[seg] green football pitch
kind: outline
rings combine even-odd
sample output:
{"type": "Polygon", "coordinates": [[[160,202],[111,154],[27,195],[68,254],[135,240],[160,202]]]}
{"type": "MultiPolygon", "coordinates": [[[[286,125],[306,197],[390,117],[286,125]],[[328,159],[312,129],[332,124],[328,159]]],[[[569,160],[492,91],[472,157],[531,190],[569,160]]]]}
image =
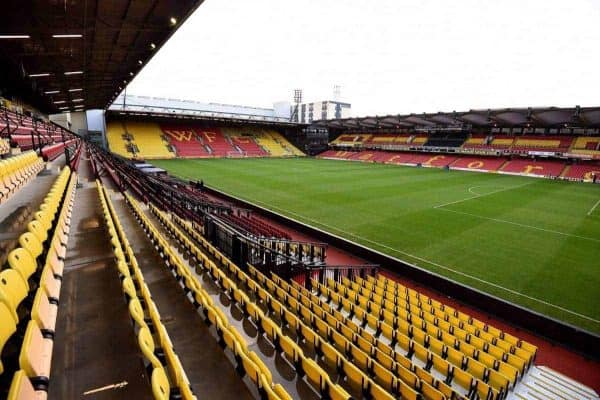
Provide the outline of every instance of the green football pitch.
{"type": "Polygon", "coordinates": [[[319,228],[542,313],[600,334],[600,190],[600,186],[503,175],[306,158],[302,159],[226,159],[204,160],[163,160],[154,162],[176,176],[187,179],[203,179],[206,184],[238,197],[319,228]]]}

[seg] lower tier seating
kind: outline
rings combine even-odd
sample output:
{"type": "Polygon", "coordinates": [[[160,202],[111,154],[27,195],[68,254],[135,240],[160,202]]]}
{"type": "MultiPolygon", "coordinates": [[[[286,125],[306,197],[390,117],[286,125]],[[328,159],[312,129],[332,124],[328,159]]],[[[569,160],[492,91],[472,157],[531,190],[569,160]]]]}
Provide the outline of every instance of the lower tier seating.
{"type": "Polygon", "coordinates": [[[195,131],[190,128],[175,126],[169,126],[161,125],[161,129],[168,138],[170,142],[176,150],[178,156],[181,157],[197,158],[210,156],[210,152],[206,148],[197,136],[195,131]]]}
{"type": "MultiPolygon", "coordinates": [[[[286,400],[291,398],[280,384],[274,383],[271,372],[261,359],[254,351],[250,350],[248,345],[241,335],[218,306],[214,304],[210,296],[193,272],[186,266],[178,255],[174,253],[166,240],[140,208],[136,200],[126,194],[126,199],[138,221],[142,226],[149,237],[158,247],[164,257],[166,265],[171,269],[177,279],[181,282],[186,293],[190,292],[194,300],[194,304],[203,310],[207,322],[215,326],[220,339],[228,350],[232,352],[240,369],[244,371],[254,383],[259,391],[265,398],[275,400],[286,400]]],[[[227,290],[227,294],[232,294],[232,300],[240,298],[241,294],[232,281],[224,282],[225,277],[219,276],[215,265],[203,252],[196,248],[193,254],[197,261],[201,261],[203,266],[209,268],[213,267],[212,273],[227,290]]],[[[152,212],[163,222],[167,221],[159,210],[150,205],[152,212]]],[[[255,308],[244,308],[251,316],[261,311],[255,308]]],[[[171,223],[170,227],[173,232],[179,231],[171,223]]]]}
{"type": "Polygon", "coordinates": [[[600,180],[600,163],[589,163],[584,164],[576,164],[567,166],[564,171],[562,175],[564,178],[578,180],[591,181],[595,174],[597,180],[600,180]]]}
{"type": "Polygon", "coordinates": [[[0,272],[0,350],[2,356],[0,360],[0,397],[15,400],[34,398],[45,398],[51,381],[51,363],[55,337],[54,333],[59,302],[64,259],[70,230],[70,219],[78,176],[66,166],[54,183],[39,209],[35,214],[35,219],[28,224],[27,231],[19,237],[19,247],[10,252],[6,268],[0,272]],[[8,393],[1,391],[5,388],[9,388],[8,393]]]}
{"type": "Polygon", "coordinates": [[[6,201],[11,195],[15,193],[27,183],[37,176],[37,175],[44,167],[44,162],[35,152],[30,151],[0,161],[0,203],[6,201]]]}
{"type": "Polygon", "coordinates": [[[491,171],[497,171],[507,160],[507,158],[501,157],[459,157],[450,166],[451,168],[472,170],[491,171]]]}
{"type": "Polygon", "coordinates": [[[515,159],[507,162],[499,171],[511,173],[527,174],[550,177],[559,177],[566,166],[563,162],[555,161],[539,161],[515,159]]]}
{"type": "Polygon", "coordinates": [[[117,265],[118,276],[122,283],[123,293],[128,304],[134,332],[143,357],[143,361],[149,374],[153,395],[156,400],[165,400],[179,398],[186,400],[197,399],[193,394],[184,370],[173,348],[171,341],[139,267],[136,258],[114,209],[108,193],[104,187],[97,181],[96,183],[102,206],[105,220],[111,240],[117,265]]]}

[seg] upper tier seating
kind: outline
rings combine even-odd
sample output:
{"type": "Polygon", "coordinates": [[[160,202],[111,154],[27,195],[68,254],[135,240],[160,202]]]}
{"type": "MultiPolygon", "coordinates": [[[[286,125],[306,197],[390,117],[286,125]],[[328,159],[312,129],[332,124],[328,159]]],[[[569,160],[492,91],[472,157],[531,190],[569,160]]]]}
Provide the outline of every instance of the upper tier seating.
{"type": "Polygon", "coordinates": [[[502,172],[537,175],[541,176],[554,177],[560,176],[565,167],[564,162],[558,161],[539,161],[515,159],[506,163],[501,169],[502,172]]]}
{"type": "Polygon", "coordinates": [[[136,155],[137,158],[147,159],[158,158],[172,158],[176,156],[169,148],[167,141],[163,137],[163,133],[158,124],[142,122],[127,122],[123,124],[127,133],[132,136],[138,151],[136,155]]]}
{"type": "Polygon", "coordinates": [[[200,137],[204,144],[210,147],[212,156],[220,157],[237,156],[242,156],[242,155],[223,134],[219,128],[206,129],[204,128],[194,128],[194,129],[200,137]]]}
{"type": "Polygon", "coordinates": [[[170,142],[174,147],[179,157],[209,157],[211,154],[200,140],[193,129],[181,126],[160,125],[163,132],[168,138],[170,142]]]}
{"type": "Polygon", "coordinates": [[[6,201],[11,195],[15,193],[38,174],[44,167],[44,162],[34,151],[29,151],[4,160],[0,160],[0,203],[6,201]]]}
{"type": "Polygon", "coordinates": [[[388,145],[404,145],[408,143],[412,135],[406,134],[373,134],[369,139],[365,141],[365,144],[372,146],[376,146],[377,145],[381,146],[388,145]]]}
{"type": "Polygon", "coordinates": [[[462,147],[466,149],[473,149],[486,148],[488,147],[487,140],[487,135],[479,134],[480,135],[475,134],[466,140],[462,147]]]}
{"type": "Polygon", "coordinates": [[[582,136],[576,138],[572,146],[571,153],[577,154],[588,155],[598,158],[600,157],[600,137],[590,137],[582,136]]]}
{"type": "Polygon", "coordinates": [[[567,151],[571,145],[573,140],[573,137],[557,136],[546,137],[540,136],[521,136],[515,138],[511,151],[525,153],[529,151],[563,152],[567,151]]]}
{"type": "Polygon", "coordinates": [[[419,134],[420,135],[415,135],[411,141],[410,140],[410,145],[413,146],[419,146],[426,145],[424,144],[428,141],[428,137],[427,135],[419,134]]]}
{"type": "Polygon", "coordinates": [[[494,135],[492,140],[489,146],[490,149],[501,150],[505,150],[509,149],[512,145],[514,141],[514,137],[513,136],[501,135],[494,135]]]}
{"type": "Polygon", "coordinates": [[[338,145],[350,145],[354,146],[357,145],[361,145],[366,142],[370,139],[372,135],[368,134],[342,134],[335,139],[331,144],[338,145]]]}

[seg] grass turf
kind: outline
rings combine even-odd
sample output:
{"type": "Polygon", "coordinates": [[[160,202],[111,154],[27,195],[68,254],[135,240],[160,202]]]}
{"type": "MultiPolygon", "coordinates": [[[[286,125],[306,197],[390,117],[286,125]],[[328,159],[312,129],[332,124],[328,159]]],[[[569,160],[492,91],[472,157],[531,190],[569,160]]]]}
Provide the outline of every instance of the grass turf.
{"type": "Polygon", "coordinates": [[[153,162],[176,176],[189,179],[203,179],[206,184],[231,194],[469,285],[596,333],[600,333],[600,206],[587,215],[600,197],[600,186],[503,175],[305,158],[301,159],[227,159],[205,160],[163,160],[153,162]]]}

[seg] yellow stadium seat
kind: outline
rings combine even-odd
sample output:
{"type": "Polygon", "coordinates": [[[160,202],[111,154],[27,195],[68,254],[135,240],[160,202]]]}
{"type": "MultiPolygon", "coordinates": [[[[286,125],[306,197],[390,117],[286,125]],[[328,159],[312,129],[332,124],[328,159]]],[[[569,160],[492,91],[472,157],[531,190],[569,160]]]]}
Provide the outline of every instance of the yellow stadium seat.
{"type": "Polygon", "coordinates": [[[155,354],[155,344],[152,335],[147,327],[143,326],[138,330],[138,344],[144,356],[148,361],[154,368],[158,368],[162,367],[162,363],[160,362],[158,358],[155,354]]]}
{"type": "Polygon", "coordinates": [[[35,320],[42,332],[46,333],[53,334],[55,330],[56,321],[58,309],[57,305],[50,303],[44,290],[39,288],[36,293],[31,311],[31,316],[33,320],[35,320]]]}
{"type": "Polygon", "coordinates": [[[23,370],[17,370],[12,379],[8,395],[7,400],[45,400],[47,397],[47,392],[42,390],[36,391],[34,387],[29,379],[23,370]]]}
{"type": "Polygon", "coordinates": [[[325,393],[328,384],[327,380],[327,376],[313,360],[303,357],[301,360],[302,368],[306,375],[308,381],[321,393],[325,393]]]}
{"type": "Polygon", "coordinates": [[[0,302],[6,304],[12,316],[15,323],[18,323],[19,318],[17,310],[22,301],[27,297],[29,289],[26,281],[24,281],[20,273],[13,269],[8,269],[0,272],[0,302]]]}
{"type": "Polygon", "coordinates": [[[170,386],[168,378],[163,368],[158,367],[153,369],[151,377],[151,383],[153,395],[155,400],[169,400],[170,396],[170,386]]]}
{"type": "Polygon", "coordinates": [[[19,364],[29,378],[41,379],[47,382],[50,376],[51,361],[53,345],[52,340],[44,338],[37,324],[34,320],[29,320],[23,341],[19,358],[19,364]]]}
{"type": "Polygon", "coordinates": [[[36,272],[37,267],[36,262],[34,258],[29,251],[24,248],[20,247],[11,251],[8,256],[8,262],[11,268],[19,272],[19,273],[25,282],[36,272]]]}

